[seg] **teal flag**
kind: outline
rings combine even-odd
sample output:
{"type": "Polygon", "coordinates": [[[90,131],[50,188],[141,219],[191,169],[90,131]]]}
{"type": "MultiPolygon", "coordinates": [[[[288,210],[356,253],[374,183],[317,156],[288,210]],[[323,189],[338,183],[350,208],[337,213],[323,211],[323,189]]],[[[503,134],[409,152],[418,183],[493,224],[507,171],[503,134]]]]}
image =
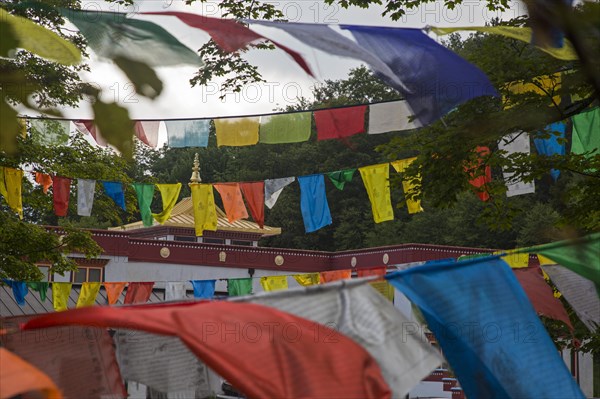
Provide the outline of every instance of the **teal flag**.
{"type": "Polygon", "coordinates": [[[228,296],[239,296],[248,295],[252,293],[252,278],[241,278],[237,279],[228,279],[228,296]]]}
{"type": "Polygon", "coordinates": [[[311,134],[311,112],[302,112],[298,113],[284,114],[264,116],[261,117],[259,132],[259,142],[267,144],[292,143],[308,141],[311,134]]]}
{"type": "Polygon", "coordinates": [[[327,175],[336,188],[343,190],[346,183],[351,181],[357,169],[348,169],[346,170],[337,171],[328,173],[327,175]]]}
{"type": "Polygon", "coordinates": [[[153,221],[152,212],[150,207],[152,202],[155,188],[154,184],[132,183],[137,195],[138,204],[144,227],[149,227],[153,225],[153,221]]]}
{"type": "Polygon", "coordinates": [[[595,108],[579,114],[572,117],[573,126],[572,141],[572,153],[581,154],[587,152],[595,151],[592,156],[600,154],[600,107],[595,107],[595,108]]]}

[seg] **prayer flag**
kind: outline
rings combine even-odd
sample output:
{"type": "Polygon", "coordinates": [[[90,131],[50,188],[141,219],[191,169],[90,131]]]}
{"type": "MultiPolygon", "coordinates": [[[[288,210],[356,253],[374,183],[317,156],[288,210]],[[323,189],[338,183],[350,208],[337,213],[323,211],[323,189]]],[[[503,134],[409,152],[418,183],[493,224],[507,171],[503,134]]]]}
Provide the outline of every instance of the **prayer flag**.
{"type": "Polygon", "coordinates": [[[61,216],[63,217],[67,215],[69,202],[70,193],[71,179],[65,177],[55,176],[53,178],[53,203],[56,216],[61,216]]]}
{"type": "Polygon", "coordinates": [[[391,202],[391,197],[389,181],[389,163],[374,165],[359,168],[371,204],[375,224],[394,219],[394,215],[391,202]]]}
{"type": "MultiPolygon", "coordinates": [[[[516,132],[503,137],[498,144],[498,149],[501,150],[506,151],[508,157],[512,154],[519,153],[530,154],[530,143],[528,134],[524,132],[516,132]]],[[[513,181],[514,172],[507,172],[503,169],[503,176],[507,186],[507,197],[535,193],[535,185],[534,181],[529,182],[525,182],[521,180],[513,181]]]]}
{"type": "Polygon", "coordinates": [[[364,128],[365,120],[366,105],[333,109],[318,110],[314,111],[315,122],[318,140],[335,139],[347,137],[365,132],[364,128]]]}
{"type": "Polygon", "coordinates": [[[194,298],[205,299],[211,299],[214,297],[215,287],[216,280],[192,280],[191,282],[193,287],[194,293],[194,298]]]}
{"type": "Polygon", "coordinates": [[[165,288],[165,301],[181,300],[186,298],[186,282],[167,282],[165,288]]]}
{"type": "Polygon", "coordinates": [[[43,192],[45,194],[47,194],[48,190],[52,185],[52,178],[50,175],[38,172],[35,172],[35,181],[42,186],[43,192]]]}
{"type": "Polygon", "coordinates": [[[320,284],[323,284],[333,282],[333,281],[349,279],[351,278],[352,270],[348,269],[349,270],[340,270],[328,271],[320,272],[320,284]]]}
{"type": "Polygon", "coordinates": [[[72,286],[72,283],[64,282],[52,282],[52,297],[53,307],[55,311],[64,311],[68,309],[68,302],[72,286]]]}
{"type": "MultiPolygon", "coordinates": [[[[549,156],[557,154],[560,155],[565,155],[565,146],[564,142],[558,142],[564,140],[565,136],[566,126],[565,122],[557,122],[547,126],[545,130],[551,134],[549,138],[534,138],[534,144],[539,154],[549,156]]],[[[550,173],[554,181],[557,180],[560,174],[560,170],[552,169],[551,168],[550,173]]]]}
{"type": "Polygon", "coordinates": [[[81,132],[88,135],[92,136],[95,141],[99,146],[105,147],[109,144],[105,140],[101,135],[98,129],[92,120],[74,120],[73,122],[76,128],[81,132]]]}
{"type": "Polygon", "coordinates": [[[260,117],[243,117],[241,118],[232,118],[214,119],[217,141],[217,146],[245,146],[254,145],[258,142],[260,117]]]}
{"type": "Polygon", "coordinates": [[[100,289],[102,282],[83,282],[81,288],[78,300],[76,306],[77,308],[89,306],[93,306],[95,304],[97,295],[100,289]]]}
{"type": "Polygon", "coordinates": [[[158,144],[158,137],[160,125],[160,121],[136,121],[134,125],[134,129],[136,137],[141,141],[152,148],[156,148],[158,144]]]}
{"type": "Polygon", "coordinates": [[[302,286],[307,286],[316,285],[320,283],[320,274],[318,273],[309,273],[307,274],[297,274],[293,276],[297,283],[301,285],[302,286]]]}
{"type": "Polygon", "coordinates": [[[265,201],[264,186],[265,186],[264,182],[240,183],[240,188],[245,198],[251,214],[254,221],[258,224],[260,228],[264,228],[264,205],[265,201]]]}
{"type": "Polygon", "coordinates": [[[196,236],[203,236],[203,230],[216,231],[217,225],[217,219],[216,208],[214,198],[213,186],[209,184],[190,184],[191,194],[193,206],[194,214],[195,230],[196,236]]]}
{"type": "Polygon", "coordinates": [[[317,175],[301,176],[297,178],[300,186],[301,196],[301,209],[305,227],[307,233],[313,232],[332,223],[332,220],[326,196],[325,188],[324,175],[317,175]]]}
{"type": "MultiPolygon", "coordinates": [[[[421,178],[420,173],[417,178],[409,180],[403,178],[402,181],[403,188],[408,211],[410,215],[416,213],[423,211],[419,200],[412,199],[408,194],[412,192],[417,184],[421,184],[421,178]]],[[[409,167],[412,162],[416,160],[416,157],[408,158],[409,159],[398,160],[391,163],[395,170],[399,173],[403,173],[409,167]]]]}
{"type": "Polygon", "coordinates": [[[484,73],[476,67],[445,47],[439,44],[418,29],[342,25],[341,28],[351,30],[359,45],[368,49],[390,67],[402,84],[400,85],[379,73],[377,75],[401,93],[408,103],[419,124],[425,126],[435,121],[462,103],[480,96],[498,96],[497,92],[484,73]]]}
{"type": "Polygon", "coordinates": [[[38,292],[41,301],[44,303],[47,297],[47,291],[49,287],[49,283],[45,281],[41,281],[43,282],[27,282],[27,284],[28,288],[34,291],[38,292]]]}
{"type": "Polygon", "coordinates": [[[248,295],[252,293],[252,278],[241,278],[237,279],[227,279],[228,285],[228,296],[241,296],[248,295]]]}
{"type": "Polygon", "coordinates": [[[199,66],[204,64],[196,53],[186,46],[157,24],[147,21],[128,18],[126,13],[115,13],[103,11],[89,10],[82,11],[70,9],[62,9],[62,14],[72,22],[86,39],[88,44],[98,56],[113,59],[121,57],[143,63],[151,67],[185,64],[199,66]]]}
{"type": "Polygon", "coordinates": [[[572,117],[573,127],[572,142],[571,153],[580,154],[591,152],[590,156],[594,156],[600,154],[600,107],[595,107],[572,117]]]}
{"type": "Polygon", "coordinates": [[[63,395],[62,391],[55,385],[54,381],[39,368],[4,347],[0,347],[0,379],[2,382],[2,398],[20,398],[26,396],[30,396],[43,398],[62,399],[63,395]]]}
{"type": "Polygon", "coordinates": [[[108,304],[112,305],[116,304],[127,283],[125,282],[104,282],[103,284],[107,294],[108,304]]]}
{"type": "MultiPolygon", "coordinates": [[[[535,77],[529,81],[521,80],[508,83],[507,86],[508,90],[515,94],[528,94],[528,97],[532,95],[536,95],[544,100],[547,106],[553,107],[561,103],[561,97],[558,93],[562,83],[562,79],[561,72],[549,75],[544,75],[535,77]]],[[[504,97],[503,100],[505,109],[509,109],[523,101],[522,98],[510,98],[504,97]]]]}
{"type": "Polygon", "coordinates": [[[412,110],[405,100],[396,101],[369,105],[369,111],[368,134],[377,134],[402,131],[415,129],[421,127],[419,121],[414,119],[412,110]]]}
{"type": "Polygon", "coordinates": [[[337,171],[328,173],[327,175],[336,188],[343,190],[346,183],[351,181],[357,169],[348,169],[346,170],[337,171]]]}
{"type": "Polygon", "coordinates": [[[272,179],[268,179],[264,181],[265,193],[265,205],[270,209],[272,209],[282,192],[284,188],[290,184],[295,181],[295,177],[285,177],[287,178],[272,179]]]}
{"type": "Polygon", "coordinates": [[[114,182],[102,181],[103,186],[105,194],[109,197],[120,207],[124,210],[126,210],[124,193],[122,183],[118,182],[114,182]]]}
{"type": "Polygon", "coordinates": [[[388,282],[384,280],[382,281],[378,281],[370,282],[369,285],[376,291],[389,301],[393,303],[394,302],[395,290],[393,286],[388,282]]]}
{"type": "Polygon", "coordinates": [[[512,268],[516,269],[521,268],[527,268],[529,265],[529,257],[530,257],[528,253],[523,253],[517,252],[513,250],[508,251],[501,251],[493,252],[492,256],[493,255],[500,255],[504,254],[502,257],[505,262],[512,268]]]}
{"type": "Polygon", "coordinates": [[[70,121],[66,120],[40,119],[29,119],[31,126],[31,132],[34,140],[43,145],[48,146],[64,145],[67,144],[69,137],[70,121]]]}
{"type": "Polygon", "coordinates": [[[397,272],[387,276],[388,281],[408,297],[421,311],[427,321],[428,327],[434,334],[468,398],[491,398],[495,397],[518,398],[583,398],[581,391],[560,356],[554,344],[544,328],[514,274],[505,262],[495,257],[458,262],[451,262],[420,266],[397,272]],[[521,379],[515,376],[528,376],[521,379]]]}
{"type": "Polygon", "coordinates": [[[274,115],[260,116],[259,143],[270,144],[291,143],[304,142],[309,140],[311,134],[312,112],[301,112],[297,113],[293,113],[274,115]]]}
{"type": "Polygon", "coordinates": [[[152,214],[153,217],[158,223],[163,224],[169,219],[172,211],[178,200],[182,185],[180,182],[175,184],[156,184],[156,187],[160,190],[161,195],[163,210],[160,214],[152,214]]]}
{"type": "Polygon", "coordinates": [[[209,138],[210,126],[210,119],[201,119],[199,120],[177,120],[165,121],[167,132],[168,142],[168,146],[173,148],[180,147],[207,147],[209,138]]]}
{"type": "Polygon", "coordinates": [[[124,304],[140,304],[145,303],[149,300],[153,290],[154,282],[129,282],[124,300],[124,304]]]}
{"type": "Polygon", "coordinates": [[[26,302],[25,297],[28,293],[28,287],[26,283],[21,281],[17,281],[6,279],[1,280],[6,284],[12,288],[13,295],[16,301],[19,306],[25,306],[26,302]]]}
{"type": "Polygon", "coordinates": [[[261,277],[260,281],[261,285],[265,291],[270,292],[270,291],[287,290],[288,288],[287,276],[270,276],[266,277],[261,277]]]}
{"type": "Polygon", "coordinates": [[[240,219],[248,218],[248,214],[244,204],[239,184],[237,183],[221,183],[217,184],[214,184],[214,188],[218,191],[221,197],[229,223],[232,223],[240,219]]]}
{"type": "Polygon", "coordinates": [[[132,183],[136,193],[138,201],[138,205],[142,219],[144,227],[151,227],[153,224],[153,218],[150,206],[152,202],[155,188],[154,184],[132,183]]]}
{"type": "Polygon", "coordinates": [[[465,167],[465,170],[471,178],[469,183],[476,188],[476,193],[482,201],[488,201],[490,197],[486,187],[487,183],[491,183],[491,167],[485,164],[482,169],[483,160],[481,159],[489,154],[489,148],[487,147],[478,146],[475,150],[478,156],[477,166],[465,167]]]}
{"type": "Polygon", "coordinates": [[[362,277],[375,276],[383,277],[387,274],[387,269],[386,265],[381,267],[372,268],[364,269],[357,269],[357,275],[360,279],[362,277]]]}
{"type": "Polygon", "coordinates": [[[91,216],[94,199],[96,181],[87,179],[77,179],[77,212],[79,216],[91,216]]]}
{"type": "Polygon", "coordinates": [[[0,167],[0,193],[5,199],[9,207],[18,214],[21,220],[23,217],[22,194],[22,185],[23,171],[17,169],[6,167],[0,167]]]}

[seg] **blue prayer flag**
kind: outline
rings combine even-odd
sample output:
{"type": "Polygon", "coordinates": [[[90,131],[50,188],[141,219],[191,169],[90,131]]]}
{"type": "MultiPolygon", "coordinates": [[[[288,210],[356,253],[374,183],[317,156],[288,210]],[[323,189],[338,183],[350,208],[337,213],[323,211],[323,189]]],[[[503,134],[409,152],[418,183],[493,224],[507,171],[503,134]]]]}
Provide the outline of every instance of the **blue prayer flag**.
{"type": "Polygon", "coordinates": [[[118,206],[125,210],[126,209],[125,204],[125,200],[123,188],[122,183],[118,182],[113,182],[101,181],[103,186],[105,194],[111,198],[118,206]]]}
{"type": "Polygon", "coordinates": [[[210,126],[210,119],[204,119],[200,120],[179,120],[165,121],[167,131],[168,143],[168,147],[207,147],[208,145],[210,126]]]}
{"type": "Polygon", "coordinates": [[[341,25],[343,29],[350,30],[360,45],[367,49],[388,65],[398,78],[402,85],[375,71],[378,76],[400,92],[404,96],[418,121],[425,126],[435,121],[459,105],[473,98],[481,96],[499,96],[497,92],[485,74],[479,69],[450,50],[439,44],[418,29],[341,25]]]}
{"type": "Polygon", "coordinates": [[[297,177],[300,186],[301,196],[301,209],[306,233],[313,232],[332,223],[332,220],[326,196],[324,174],[297,177]]]}
{"type": "Polygon", "coordinates": [[[25,301],[25,297],[29,292],[27,287],[26,282],[3,279],[2,281],[6,284],[12,288],[13,295],[17,304],[21,306],[25,306],[26,302],[25,301]]]}
{"type": "Polygon", "coordinates": [[[509,266],[496,256],[455,263],[451,262],[426,265],[397,272],[386,277],[390,282],[420,308],[452,368],[456,374],[467,397],[472,398],[584,398],[583,394],[561,358],[554,344],[538,318],[529,300],[509,266]]]}
{"type": "Polygon", "coordinates": [[[216,280],[191,280],[192,285],[195,298],[207,299],[211,299],[214,297],[215,287],[216,280]]]}
{"type": "MultiPolygon", "coordinates": [[[[565,155],[566,151],[564,142],[559,144],[559,139],[565,139],[566,124],[563,122],[557,122],[547,126],[546,131],[552,134],[549,138],[534,138],[534,144],[539,154],[548,156],[555,155],[565,155]]],[[[551,169],[550,173],[555,182],[560,174],[560,170],[551,169]]]]}

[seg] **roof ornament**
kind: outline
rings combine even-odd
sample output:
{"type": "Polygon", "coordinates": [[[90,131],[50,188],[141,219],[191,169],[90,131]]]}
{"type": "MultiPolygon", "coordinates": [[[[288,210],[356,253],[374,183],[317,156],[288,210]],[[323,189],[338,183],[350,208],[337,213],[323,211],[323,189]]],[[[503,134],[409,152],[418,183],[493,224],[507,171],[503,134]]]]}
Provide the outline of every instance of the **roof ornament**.
{"type": "Polygon", "coordinates": [[[193,163],[192,174],[190,179],[190,183],[198,183],[202,182],[199,171],[199,154],[195,153],[194,161],[193,163]]]}

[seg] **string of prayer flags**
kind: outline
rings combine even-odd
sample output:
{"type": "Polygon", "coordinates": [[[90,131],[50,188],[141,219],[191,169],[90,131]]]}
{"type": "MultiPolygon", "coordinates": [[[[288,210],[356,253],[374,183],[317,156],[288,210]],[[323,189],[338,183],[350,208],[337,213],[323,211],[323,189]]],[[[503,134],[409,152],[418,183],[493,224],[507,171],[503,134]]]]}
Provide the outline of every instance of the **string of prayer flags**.
{"type": "Polygon", "coordinates": [[[67,143],[69,138],[70,125],[70,121],[66,120],[46,119],[29,119],[31,126],[31,132],[37,142],[44,145],[48,146],[63,145],[67,143]]]}
{"type": "Polygon", "coordinates": [[[47,296],[47,291],[49,287],[49,282],[43,281],[39,282],[27,282],[27,287],[33,291],[39,292],[38,293],[41,301],[45,303],[47,296]]]}
{"type": "MultiPolygon", "coordinates": [[[[509,156],[517,153],[530,154],[530,143],[529,136],[524,132],[516,132],[507,135],[500,140],[498,144],[498,149],[506,152],[508,157],[509,156]]],[[[503,169],[503,177],[506,183],[507,189],[506,197],[535,193],[535,185],[534,181],[529,182],[525,182],[521,180],[515,181],[513,180],[514,172],[508,172],[503,169]]]]}
{"type": "Polygon", "coordinates": [[[320,279],[319,277],[320,284],[323,284],[339,280],[349,279],[351,278],[352,270],[335,270],[333,271],[325,271],[319,273],[320,279]]]}
{"type": "Polygon", "coordinates": [[[126,59],[136,61],[152,67],[186,64],[197,66],[204,65],[197,53],[184,45],[164,29],[155,23],[137,19],[127,18],[127,14],[88,10],[82,11],[70,9],[61,9],[61,13],[75,25],[86,39],[88,44],[98,56],[110,59],[126,59]]]}
{"type": "Polygon", "coordinates": [[[327,175],[336,188],[340,190],[344,190],[345,183],[350,183],[357,169],[347,169],[345,170],[337,171],[328,173],[327,175]]]}
{"type": "MultiPolygon", "coordinates": [[[[550,156],[555,155],[565,155],[566,151],[564,142],[566,129],[566,124],[563,122],[557,122],[547,126],[545,130],[551,135],[547,138],[534,138],[534,144],[538,153],[542,155],[550,156]]],[[[551,169],[550,174],[555,182],[560,174],[560,170],[555,169],[551,169]]]]}
{"type": "Polygon", "coordinates": [[[152,217],[160,224],[164,224],[170,217],[171,213],[177,202],[181,189],[182,185],[183,184],[179,183],[174,184],[155,184],[161,195],[163,210],[160,214],[152,214],[152,217]]]}
{"type": "Polygon", "coordinates": [[[53,176],[52,180],[53,192],[53,203],[55,214],[58,216],[63,217],[67,215],[69,202],[70,194],[71,179],[64,177],[57,176],[53,176]]]}
{"type": "Polygon", "coordinates": [[[406,100],[396,101],[369,105],[369,111],[368,134],[377,134],[410,130],[421,127],[417,120],[412,120],[412,111],[406,100]]]}
{"type": "Polygon", "coordinates": [[[193,206],[193,210],[196,236],[202,236],[204,231],[216,231],[217,227],[217,220],[216,207],[214,197],[213,186],[209,184],[190,184],[191,194],[193,206]]]}
{"type": "Polygon", "coordinates": [[[259,129],[260,117],[243,117],[241,118],[230,118],[214,119],[218,147],[225,146],[245,146],[254,145],[258,142],[259,136],[259,129]]]}
{"type": "Polygon", "coordinates": [[[192,280],[191,282],[193,287],[194,297],[200,299],[211,299],[214,297],[216,280],[192,280]]]}
{"type": "Polygon", "coordinates": [[[387,271],[387,267],[386,266],[382,266],[382,267],[371,268],[365,269],[357,269],[357,277],[361,278],[362,277],[377,276],[382,278],[386,275],[387,271]]]}
{"type": "Polygon", "coordinates": [[[317,110],[313,112],[314,116],[318,140],[335,139],[347,137],[365,132],[364,128],[367,105],[332,109],[317,110]]]}
{"type": "Polygon", "coordinates": [[[261,116],[260,120],[259,137],[259,142],[266,144],[295,143],[308,141],[311,134],[311,127],[312,119],[311,112],[302,112],[298,113],[293,113],[274,115],[261,116]]]}
{"type": "Polygon", "coordinates": [[[83,282],[81,288],[80,292],[76,306],[78,308],[90,306],[94,305],[96,301],[96,298],[100,289],[102,282],[83,282]]]}
{"type": "Polygon", "coordinates": [[[253,219],[259,226],[260,228],[264,228],[264,219],[265,187],[264,181],[259,182],[252,182],[238,183],[248,206],[253,219]]]}
{"type": "Polygon", "coordinates": [[[160,121],[135,121],[134,128],[135,136],[141,141],[145,144],[152,148],[156,148],[158,144],[158,137],[160,125],[160,121]]]}
{"type": "Polygon", "coordinates": [[[393,220],[394,216],[391,201],[391,197],[389,179],[389,163],[361,167],[359,169],[371,204],[373,216],[375,223],[380,223],[386,221],[393,220]]]}
{"type": "Polygon", "coordinates": [[[293,182],[295,181],[295,177],[285,177],[287,178],[272,179],[268,179],[264,181],[265,193],[265,205],[270,209],[272,209],[279,197],[283,191],[283,189],[293,182]]]}
{"type": "Polygon", "coordinates": [[[94,198],[96,182],[95,180],[83,179],[77,179],[77,214],[80,216],[91,216],[92,207],[93,207],[94,198]]]}
{"type": "Polygon", "coordinates": [[[124,193],[122,183],[116,182],[102,181],[103,188],[106,195],[112,199],[115,203],[118,206],[124,210],[126,210],[124,193]]]}
{"type": "Polygon", "coordinates": [[[52,178],[50,175],[39,172],[35,172],[35,182],[42,186],[43,192],[46,195],[49,189],[52,185],[52,178]]]}
{"type": "Polygon", "coordinates": [[[23,217],[22,192],[22,185],[23,171],[17,169],[6,167],[0,167],[0,193],[5,199],[9,207],[18,214],[21,220],[23,217]]]}
{"type": "Polygon", "coordinates": [[[103,284],[106,291],[109,306],[110,305],[115,305],[117,302],[124,289],[127,284],[126,282],[105,282],[103,284]]]}
{"type": "Polygon", "coordinates": [[[252,278],[240,278],[236,279],[227,279],[228,295],[231,296],[241,296],[248,295],[252,293],[252,278]]]}
{"type": "Polygon", "coordinates": [[[92,136],[95,141],[98,145],[105,148],[108,144],[99,132],[99,130],[92,120],[74,120],[73,122],[76,128],[81,132],[88,135],[92,136]]]}
{"type": "Polygon", "coordinates": [[[282,290],[287,290],[288,288],[287,276],[268,276],[260,278],[260,282],[262,287],[266,292],[282,290]]]}
{"type": "Polygon", "coordinates": [[[25,297],[28,293],[28,287],[26,283],[21,281],[17,281],[6,279],[1,280],[10,287],[11,287],[13,295],[16,301],[19,306],[25,306],[26,304],[25,297]]]}
{"type": "Polygon", "coordinates": [[[181,147],[207,147],[208,145],[210,128],[210,119],[200,119],[198,120],[179,120],[165,121],[166,128],[167,132],[168,146],[176,148],[181,147]]]}
{"type": "Polygon", "coordinates": [[[300,176],[298,180],[300,186],[301,198],[301,209],[306,233],[314,232],[332,223],[331,215],[326,196],[324,176],[321,174],[318,175],[300,176]]]}
{"type": "Polygon", "coordinates": [[[380,74],[378,76],[400,92],[409,104],[413,114],[420,125],[426,126],[435,121],[462,103],[480,96],[498,96],[497,92],[485,74],[479,69],[447,48],[439,44],[418,29],[341,25],[341,29],[350,30],[360,46],[368,49],[390,67],[402,84],[398,85],[396,81],[388,79],[380,74]]]}
{"type": "Polygon", "coordinates": [[[494,256],[469,261],[440,263],[411,268],[388,275],[387,280],[418,306],[439,343],[466,396],[470,398],[506,397],[583,398],[582,392],[568,370],[514,274],[504,261],[494,256]],[[535,333],[535,346],[529,340],[523,326],[535,333]],[[500,358],[504,367],[497,367],[500,358]],[[475,326],[475,330],[467,330],[468,326],[475,326]],[[526,374],[528,378],[514,378],[526,374]]]}
{"type": "MultiPolygon", "coordinates": [[[[413,199],[409,193],[413,192],[414,188],[421,183],[421,177],[420,175],[415,179],[408,180],[403,178],[402,181],[403,188],[408,211],[410,215],[416,213],[423,211],[420,203],[421,201],[417,199],[413,199]]],[[[408,158],[409,159],[398,160],[391,163],[391,164],[398,173],[403,173],[410,165],[410,164],[416,160],[416,157],[408,158]]]]}
{"type": "Polygon", "coordinates": [[[221,183],[217,184],[214,184],[214,188],[218,191],[221,197],[229,223],[232,223],[240,219],[248,218],[248,214],[243,200],[239,184],[237,183],[221,183]]]}
{"type": "Polygon", "coordinates": [[[68,302],[72,286],[72,283],[64,282],[52,282],[52,299],[53,307],[55,311],[64,311],[68,309],[68,302]]]}
{"type": "Polygon", "coordinates": [[[320,282],[320,277],[319,273],[309,273],[305,274],[297,274],[293,276],[297,283],[304,287],[314,285],[318,285],[320,282]]]}
{"type": "Polygon", "coordinates": [[[490,198],[489,194],[485,186],[492,181],[491,172],[491,166],[485,165],[482,169],[483,159],[481,159],[489,154],[489,147],[477,146],[475,151],[478,157],[477,166],[465,167],[465,171],[470,175],[471,179],[469,182],[472,186],[476,188],[476,192],[481,201],[488,201],[490,198]]]}
{"type": "Polygon", "coordinates": [[[571,152],[576,154],[591,153],[589,156],[594,156],[600,154],[600,125],[600,107],[596,107],[576,115],[571,118],[573,123],[572,142],[571,152]]]}
{"type": "Polygon", "coordinates": [[[171,301],[185,299],[186,297],[186,282],[167,282],[165,286],[165,301],[171,301]]]}
{"type": "Polygon", "coordinates": [[[138,201],[138,207],[140,212],[144,227],[151,227],[153,224],[153,219],[152,212],[150,207],[153,199],[155,187],[154,184],[132,183],[136,193],[138,201]]]}
{"type": "Polygon", "coordinates": [[[149,299],[151,295],[154,286],[154,282],[132,282],[128,284],[126,294],[124,300],[124,304],[137,304],[146,303],[149,299]]]}

